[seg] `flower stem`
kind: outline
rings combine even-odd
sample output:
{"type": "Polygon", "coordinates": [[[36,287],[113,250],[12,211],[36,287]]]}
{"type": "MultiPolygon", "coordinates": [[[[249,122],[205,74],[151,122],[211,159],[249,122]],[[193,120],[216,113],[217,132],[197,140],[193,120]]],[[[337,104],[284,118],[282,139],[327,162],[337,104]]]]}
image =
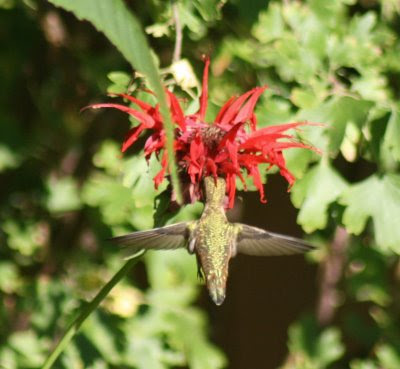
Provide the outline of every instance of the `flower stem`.
{"type": "Polygon", "coordinates": [[[86,319],[99,305],[109,293],[116,284],[123,278],[144,252],[145,251],[141,251],[130,258],[112,278],[97,294],[88,304],[83,307],[81,311],[74,319],[60,340],[46,360],[41,369],[50,369],[56,360],[60,355],[86,319]]]}
{"type": "Polygon", "coordinates": [[[173,1],[171,7],[172,5],[172,10],[175,27],[175,43],[173,55],[173,63],[177,62],[181,59],[182,43],[183,36],[182,33],[182,25],[180,20],[179,13],[178,3],[177,1],[173,1]]]}

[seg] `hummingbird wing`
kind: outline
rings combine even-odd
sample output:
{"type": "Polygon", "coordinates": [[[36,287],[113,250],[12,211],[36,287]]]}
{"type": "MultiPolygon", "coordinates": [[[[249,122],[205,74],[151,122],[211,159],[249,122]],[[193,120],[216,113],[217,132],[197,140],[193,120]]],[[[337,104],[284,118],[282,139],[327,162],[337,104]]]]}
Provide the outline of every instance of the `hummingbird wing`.
{"type": "Polygon", "coordinates": [[[149,249],[160,250],[166,250],[175,249],[186,246],[189,235],[189,231],[187,227],[188,223],[187,222],[183,222],[167,226],[144,231],[140,231],[116,237],[110,239],[110,241],[122,247],[126,253],[126,258],[128,258],[142,249],[149,250],[149,249]]]}
{"type": "Polygon", "coordinates": [[[289,255],[303,253],[314,249],[314,247],[300,239],[275,233],[269,232],[259,228],[250,226],[243,224],[238,224],[241,229],[237,237],[236,243],[237,252],[249,255],[262,256],[266,256],[289,255]]]}

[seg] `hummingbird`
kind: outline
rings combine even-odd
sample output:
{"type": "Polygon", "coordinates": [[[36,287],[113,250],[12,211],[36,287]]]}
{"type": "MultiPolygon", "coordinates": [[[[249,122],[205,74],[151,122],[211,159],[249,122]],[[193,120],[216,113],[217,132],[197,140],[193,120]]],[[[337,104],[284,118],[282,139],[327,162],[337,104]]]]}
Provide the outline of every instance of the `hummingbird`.
{"type": "Polygon", "coordinates": [[[225,299],[228,274],[229,261],[239,253],[250,255],[261,256],[289,255],[303,253],[313,249],[314,247],[300,239],[271,232],[255,227],[239,223],[232,223],[227,220],[224,206],[226,189],[225,178],[208,176],[204,178],[205,204],[200,220],[183,222],[149,230],[135,232],[125,235],[112,238],[111,241],[125,248],[128,258],[142,249],[166,250],[182,248],[187,248],[188,252],[196,255],[199,271],[203,273],[208,291],[211,298],[216,305],[221,305],[225,299]]]}

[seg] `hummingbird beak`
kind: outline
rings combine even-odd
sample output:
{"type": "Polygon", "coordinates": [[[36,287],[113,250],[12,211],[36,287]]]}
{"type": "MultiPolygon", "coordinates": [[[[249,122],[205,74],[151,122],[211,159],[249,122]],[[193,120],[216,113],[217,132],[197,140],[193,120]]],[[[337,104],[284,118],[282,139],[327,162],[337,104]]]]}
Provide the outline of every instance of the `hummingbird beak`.
{"type": "Polygon", "coordinates": [[[225,292],[225,288],[219,287],[214,285],[209,287],[209,293],[211,298],[214,302],[216,305],[220,306],[224,301],[226,293],[225,292]]]}

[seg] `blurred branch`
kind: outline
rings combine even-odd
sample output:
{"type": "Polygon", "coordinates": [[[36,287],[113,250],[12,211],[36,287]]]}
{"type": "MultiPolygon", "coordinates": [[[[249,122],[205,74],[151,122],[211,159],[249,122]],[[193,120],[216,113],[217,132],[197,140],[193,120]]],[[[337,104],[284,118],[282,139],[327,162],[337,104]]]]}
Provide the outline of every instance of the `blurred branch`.
{"type": "Polygon", "coordinates": [[[41,20],[41,24],[43,32],[47,40],[52,46],[57,47],[65,46],[67,42],[68,37],[66,29],[64,24],[61,18],[57,12],[52,10],[47,12],[46,12],[41,20]]]}
{"type": "Polygon", "coordinates": [[[64,350],[65,348],[87,318],[99,305],[107,296],[114,286],[124,277],[134,264],[138,261],[140,256],[145,252],[141,251],[128,260],[123,266],[112,278],[98,293],[91,302],[84,306],[82,310],[75,318],[51,353],[46,360],[41,369],[50,369],[59,356],[64,350]]]}
{"type": "Polygon", "coordinates": [[[320,325],[328,325],[332,320],[339,302],[339,296],[337,290],[337,285],[342,275],[346,258],[346,251],[348,244],[349,236],[344,227],[338,226],[336,230],[334,238],[331,247],[327,256],[321,267],[320,287],[319,298],[317,304],[317,319],[320,325]]]}
{"type": "Polygon", "coordinates": [[[179,15],[178,1],[174,0],[176,1],[172,1],[172,9],[173,19],[175,26],[175,42],[173,56],[173,63],[174,63],[180,60],[181,56],[182,46],[182,37],[183,39],[182,30],[182,26],[179,15]]]}

